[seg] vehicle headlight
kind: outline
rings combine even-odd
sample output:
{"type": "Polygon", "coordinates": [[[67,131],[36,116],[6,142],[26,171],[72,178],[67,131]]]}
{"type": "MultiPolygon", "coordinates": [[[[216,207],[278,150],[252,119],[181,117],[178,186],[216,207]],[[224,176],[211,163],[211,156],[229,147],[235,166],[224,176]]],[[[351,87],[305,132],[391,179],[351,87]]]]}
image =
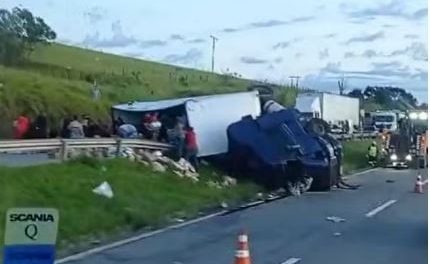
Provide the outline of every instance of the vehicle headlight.
{"type": "Polygon", "coordinates": [[[397,156],[396,154],[392,154],[390,157],[390,158],[392,161],[396,161],[398,157],[397,156]]]}
{"type": "Polygon", "coordinates": [[[408,161],[411,161],[412,160],[412,156],[409,154],[404,158],[408,161]]]}
{"type": "Polygon", "coordinates": [[[419,119],[422,120],[427,120],[428,116],[426,112],[422,112],[420,113],[419,114],[419,119]]]}

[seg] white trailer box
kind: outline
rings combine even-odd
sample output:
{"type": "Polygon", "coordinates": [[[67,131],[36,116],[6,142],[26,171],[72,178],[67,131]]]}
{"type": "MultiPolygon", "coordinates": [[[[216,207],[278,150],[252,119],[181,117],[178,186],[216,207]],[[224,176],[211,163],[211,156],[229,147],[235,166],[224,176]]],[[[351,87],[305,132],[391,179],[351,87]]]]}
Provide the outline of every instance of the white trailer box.
{"type": "Polygon", "coordinates": [[[258,91],[246,92],[193,97],[149,102],[137,102],[130,104],[119,105],[112,107],[112,116],[115,120],[119,115],[126,122],[139,123],[144,113],[157,111],[162,113],[165,110],[183,106],[189,125],[193,127],[196,134],[199,150],[198,157],[209,156],[228,152],[227,127],[231,124],[241,120],[242,117],[249,115],[256,117],[261,114],[261,109],[258,91]]]}
{"type": "Polygon", "coordinates": [[[299,94],[296,100],[296,109],[303,113],[312,113],[314,117],[318,117],[328,122],[337,123],[340,121],[351,120],[353,125],[359,125],[359,99],[335,94],[327,93],[321,93],[315,92],[313,93],[305,93],[299,94]]]}

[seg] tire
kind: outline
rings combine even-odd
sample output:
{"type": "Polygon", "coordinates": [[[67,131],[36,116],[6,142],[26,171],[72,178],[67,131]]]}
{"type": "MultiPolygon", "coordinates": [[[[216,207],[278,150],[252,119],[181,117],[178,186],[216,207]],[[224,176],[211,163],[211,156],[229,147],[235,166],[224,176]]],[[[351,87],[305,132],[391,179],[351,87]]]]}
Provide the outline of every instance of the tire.
{"type": "Polygon", "coordinates": [[[313,118],[309,120],[305,126],[305,130],[309,133],[311,133],[315,134],[319,136],[323,136],[329,133],[330,132],[330,128],[328,124],[328,123],[321,119],[315,118],[313,118]]]}

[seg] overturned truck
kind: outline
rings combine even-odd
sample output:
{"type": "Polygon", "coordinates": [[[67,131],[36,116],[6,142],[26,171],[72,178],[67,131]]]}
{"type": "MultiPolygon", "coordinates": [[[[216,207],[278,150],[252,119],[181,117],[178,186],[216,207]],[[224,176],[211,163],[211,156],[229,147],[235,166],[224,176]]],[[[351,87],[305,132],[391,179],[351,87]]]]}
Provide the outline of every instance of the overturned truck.
{"type": "Polygon", "coordinates": [[[227,130],[228,144],[228,158],[231,172],[237,177],[250,177],[255,181],[269,189],[284,188],[292,194],[297,195],[307,190],[324,191],[328,190],[335,185],[346,188],[354,188],[358,186],[351,186],[341,180],[342,148],[341,144],[326,132],[328,124],[319,119],[304,119],[296,109],[287,109],[274,101],[268,100],[263,107],[263,114],[257,118],[249,116],[244,117],[239,121],[230,125],[227,130]]]}

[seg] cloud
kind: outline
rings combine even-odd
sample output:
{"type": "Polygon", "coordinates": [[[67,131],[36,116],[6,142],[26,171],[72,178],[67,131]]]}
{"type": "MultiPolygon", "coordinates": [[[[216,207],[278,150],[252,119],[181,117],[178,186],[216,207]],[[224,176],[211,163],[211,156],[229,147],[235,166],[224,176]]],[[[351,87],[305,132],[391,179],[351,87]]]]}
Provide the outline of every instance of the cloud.
{"type": "Polygon", "coordinates": [[[103,20],[106,15],[106,10],[103,9],[103,8],[96,6],[83,13],[84,18],[88,19],[91,24],[95,24],[102,20],[103,20]]]}
{"type": "Polygon", "coordinates": [[[344,54],[344,58],[352,58],[356,56],[354,52],[347,52],[344,54]]]}
{"type": "Polygon", "coordinates": [[[231,27],[222,29],[221,32],[226,33],[233,33],[238,32],[255,29],[268,28],[286,25],[290,25],[294,24],[307,22],[315,19],[315,17],[313,16],[303,16],[301,17],[297,17],[290,20],[280,20],[274,19],[263,21],[253,22],[243,26],[242,27],[232,28],[231,27]]]}
{"type": "Polygon", "coordinates": [[[324,38],[333,38],[337,36],[337,33],[332,33],[324,35],[324,38]]]}
{"type": "Polygon", "coordinates": [[[297,59],[302,57],[303,55],[304,54],[299,52],[295,54],[295,58],[297,59]]]}
{"type": "Polygon", "coordinates": [[[392,28],[396,27],[396,25],[388,24],[384,24],[383,27],[386,28],[392,28]]]}
{"type": "Polygon", "coordinates": [[[378,55],[378,54],[375,50],[369,49],[365,50],[362,54],[362,57],[369,58],[377,57],[378,55]]]}
{"type": "Polygon", "coordinates": [[[419,37],[419,35],[415,34],[406,34],[405,33],[404,38],[411,39],[418,39],[419,37]]]}
{"type": "Polygon", "coordinates": [[[427,61],[428,57],[428,53],[427,48],[425,44],[420,42],[415,42],[405,48],[400,50],[396,50],[390,53],[388,56],[393,56],[406,55],[416,61],[427,61]]]}
{"type": "Polygon", "coordinates": [[[222,32],[227,33],[232,33],[240,31],[240,29],[238,28],[224,28],[222,31],[222,32]]]}
{"type": "Polygon", "coordinates": [[[277,20],[267,20],[269,21],[256,22],[249,24],[249,28],[264,28],[278,26],[287,24],[289,22],[277,20]]]}
{"type": "Polygon", "coordinates": [[[194,43],[194,44],[198,43],[202,43],[206,42],[206,40],[201,38],[195,38],[197,39],[193,39],[186,42],[190,43],[194,43]]]}
{"type": "Polygon", "coordinates": [[[203,56],[203,52],[201,50],[193,48],[193,49],[188,50],[185,54],[173,54],[167,55],[164,59],[164,61],[170,63],[189,64],[195,63],[199,61],[203,56]]]}
{"type": "Polygon", "coordinates": [[[274,59],[274,63],[278,64],[282,62],[283,62],[283,58],[282,57],[278,57],[274,59]]]}
{"type": "Polygon", "coordinates": [[[328,78],[333,77],[337,77],[341,74],[348,78],[363,79],[375,79],[386,80],[412,78],[418,78],[423,77],[423,73],[418,71],[412,71],[409,66],[403,66],[400,62],[396,61],[390,61],[392,62],[378,63],[373,63],[371,70],[341,70],[341,62],[333,63],[334,62],[329,63],[324,67],[320,71],[320,75],[328,78]]]}
{"type": "Polygon", "coordinates": [[[428,11],[428,9],[427,8],[424,8],[420,9],[413,13],[412,16],[413,19],[419,19],[427,17],[428,11]]]}
{"type": "Polygon", "coordinates": [[[290,46],[291,43],[287,41],[283,42],[279,42],[275,44],[272,48],[275,50],[280,49],[284,49],[290,46]]]}
{"type": "Polygon", "coordinates": [[[377,6],[372,7],[363,9],[354,9],[349,6],[345,5],[340,5],[340,8],[348,15],[352,18],[355,18],[368,20],[372,20],[378,17],[387,17],[402,18],[412,20],[416,20],[421,19],[427,16],[427,8],[423,8],[418,10],[411,14],[406,12],[406,8],[405,3],[408,1],[400,0],[393,0],[387,3],[380,4],[377,6]]]}
{"type": "Polygon", "coordinates": [[[139,47],[145,49],[149,48],[158,47],[166,46],[167,44],[167,42],[166,41],[158,40],[149,40],[145,41],[141,41],[139,44],[139,47]]]}
{"type": "Polygon", "coordinates": [[[347,44],[353,43],[356,42],[372,42],[376,40],[381,39],[385,37],[385,33],[382,31],[377,32],[372,34],[364,35],[363,36],[350,38],[346,43],[347,44]]]}
{"type": "Polygon", "coordinates": [[[248,57],[244,56],[246,57],[241,57],[240,60],[242,63],[247,64],[265,64],[269,62],[266,60],[253,57],[248,57]]]}
{"type": "Polygon", "coordinates": [[[182,41],[186,39],[185,38],[183,35],[177,34],[173,34],[170,36],[170,40],[178,40],[182,41]]]}
{"type": "Polygon", "coordinates": [[[329,57],[329,52],[328,48],[325,48],[325,49],[319,52],[319,56],[320,60],[321,60],[325,59],[329,57]]]}
{"type": "Polygon", "coordinates": [[[111,23],[112,37],[110,38],[101,38],[99,32],[97,31],[92,35],[87,35],[81,44],[87,45],[93,47],[105,48],[122,47],[126,47],[137,43],[137,40],[131,36],[127,36],[123,33],[121,24],[119,20],[111,23]]]}

